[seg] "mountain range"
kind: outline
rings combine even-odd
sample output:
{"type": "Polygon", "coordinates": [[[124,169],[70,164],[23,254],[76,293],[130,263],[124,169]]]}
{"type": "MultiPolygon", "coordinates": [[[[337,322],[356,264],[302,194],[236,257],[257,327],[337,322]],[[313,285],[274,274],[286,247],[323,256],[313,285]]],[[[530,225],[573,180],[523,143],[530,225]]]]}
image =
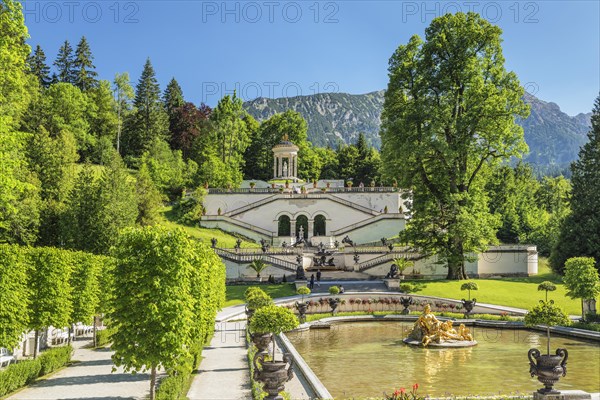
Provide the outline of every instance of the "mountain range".
{"type": "MultiPolygon", "coordinates": [[[[266,119],[275,114],[290,109],[297,111],[306,119],[308,126],[308,139],[316,146],[329,146],[334,147],[355,142],[360,132],[364,133],[369,143],[377,148],[381,145],[379,134],[381,112],[383,107],[384,90],[358,95],[342,93],[324,93],[305,96],[272,99],[268,98],[258,98],[244,103],[244,108],[259,121],[266,119]]],[[[524,100],[531,108],[530,116],[526,119],[517,121],[524,129],[525,138],[530,150],[524,160],[542,169],[563,168],[578,157],[579,148],[587,141],[587,133],[591,126],[591,113],[581,113],[575,116],[570,116],[560,110],[557,104],[541,100],[531,94],[525,93],[524,100]]]]}

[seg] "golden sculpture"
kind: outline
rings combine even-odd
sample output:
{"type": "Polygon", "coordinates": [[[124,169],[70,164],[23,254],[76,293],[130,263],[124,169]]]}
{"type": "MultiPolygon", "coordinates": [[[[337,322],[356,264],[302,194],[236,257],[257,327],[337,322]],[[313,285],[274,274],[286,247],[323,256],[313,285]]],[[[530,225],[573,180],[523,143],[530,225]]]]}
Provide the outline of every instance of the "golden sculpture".
{"type": "Polygon", "coordinates": [[[431,311],[431,307],[428,303],[424,309],[423,313],[416,321],[411,332],[405,341],[409,343],[420,343],[424,346],[428,346],[431,342],[440,345],[445,343],[460,344],[459,342],[470,342],[463,345],[474,345],[475,343],[471,334],[464,324],[460,324],[458,331],[453,328],[453,322],[450,320],[443,322],[439,321],[431,311]]]}

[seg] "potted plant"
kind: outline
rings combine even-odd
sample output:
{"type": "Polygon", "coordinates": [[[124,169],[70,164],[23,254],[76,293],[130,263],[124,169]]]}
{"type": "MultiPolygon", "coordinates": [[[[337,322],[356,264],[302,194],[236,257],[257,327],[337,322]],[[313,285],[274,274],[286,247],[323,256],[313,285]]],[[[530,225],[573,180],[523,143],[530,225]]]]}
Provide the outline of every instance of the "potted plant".
{"type": "Polygon", "coordinates": [[[538,390],[538,393],[546,395],[551,394],[558,394],[559,392],[553,389],[553,385],[560,379],[560,376],[565,376],[568,353],[566,349],[557,349],[555,355],[550,355],[550,326],[563,325],[569,325],[570,321],[565,312],[559,307],[555,305],[553,300],[548,301],[540,300],[540,303],[530,310],[525,316],[524,322],[527,326],[542,325],[546,325],[547,341],[547,354],[542,356],[538,349],[533,348],[529,350],[528,355],[530,363],[530,373],[532,377],[536,376],[539,381],[544,384],[544,388],[538,390]]]}
{"type": "Polygon", "coordinates": [[[222,212],[221,208],[219,206],[218,211],[218,215],[220,216],[222,212]]]}
{"type": "Polygon", "coordinates": [[[304,302],[304,296],[310,294],[311,292],[309,288],[305,286],[304,286],[297,288],[297,294],[301,294],[302,298],[301,302],[296,302],[295,305],[296,309],[298,310],[300,323],[301,321],[303,324],[306,320],[306,313],[308,306],[308,302],[304,302]]]}
{"type": "Polygon", "coordinates": [[[251,189],[255,189],[254,188],[256,185],[256,183],[254,182],[250,182],[250,184],[249,184],[251,189]]]}
{"type": "Polygon", "coordinates": [[[388,212],[388,208],[387,204],[384,208],[384,213],[387,214],[388,212]]]}
{"type": "Polygon", "coordinates": [[[289,180],[285,180],[285,187],[286,189],[289,188],[289,180]]]}
{"type": "MultiPolygon", "coordinates": [[[[328,297],[328,302],[331,309],[332,315],[334,314],[337,308],[340,301],[340,299],[331,297],[329,299],[328,297]]],[[[330,287],[329,288],[329,294],[332,296],[339,294],[340,290],[338,286],[332,286],[330,287]]]]}
{"type": "Polygon", "coordinates": [[[273,304],[272,298],[265,292],[261,289],[255,286],[253,286],[248,288],[245,292],[246,308],[246,313],[248,317],[248,320],[250,320],[255,310],[268,305],[273,304]]]}
{"type": "Polygon", "coordinates": [[[254,367],[254,378],[264,384],[263,388],[268,394],[267,399],[275,399],[279,398],[279,392],[283,391],[285,383],[291,379],[293,375],[291,361],[286,353],[281,361],[277,361],[275,357],[275,349],[274,336],[286,331],[294,329],[299,325],[299,321],[292,311],[286,308],[271,305],[259,309],[254,315],[250,324],[250,331],[257,335],[271,335],[273,342],[273,350],[272,357],[270,361],[265,360],[266,352],[257,353],[253,361],[254,367]],[[285,369],[289,362],[288,370],[285,369]]]}
{"type": "Polygon", "coordinates": [[[312,184],[313,182],[313,188],[317,188],[317,182],[314,178],[312,184]]]}
{"type": "Polygon", "coordinates": [[[331,184],[329,183],[331,182],[326,182],[326,188],[329,189],[331,184]]]}
{"type": "Polygon", "coordinates": [[[392,263],[392,268],[396,267],[399,276],[397,277],[401,280],[405,278],[404,277],[403,272],[407,269],[413,267],[414,269],[414,262],[402,257],[398,258],[395,258],[392,263]]]}
{"type": "Polygon", "coordinates": [[[251,262],[251,263],[246,267],[255,271],[257,275],[256,276],[259,282],[261,281],[261,275],[260,277],[261,272],[267,268],[268,264],[261,258],[260,259],[256,259],[251,262]]]}
{"type": "Polygon", "coordinates": [[[353,182],[351,181],[347,181],[347,183],[346,181],[347,187],[351,189],[353,185],[353,182]]]}
{"type": "MultiPolygon", "coordinates": [[[[406,315],[407,315],[410,313],[409,306],[413,304],[413,302],[412,297],[408,296],[406,297],[400,297],[400,302],[404,308],[403,309],[401,313],[401,314],[406,315]]],[[[406,293],[409,293],[411,291],[406,291],[406,293]]],[[[403,285],[407,285],[409,284],[405,284],[403,285]]]]}
{"type": "Polygon", "coordinates": [[[461,285],[461,291],[468,290],[468,300],[463,299],[461,300],[463,307],[465,311],[465,318],[469,318],[468,317],[476,304],[476,299],[474,298],[471,300],[470,294],[471,290],[478,290],[478,286],[476,282],[466,282],[461,285]]]}

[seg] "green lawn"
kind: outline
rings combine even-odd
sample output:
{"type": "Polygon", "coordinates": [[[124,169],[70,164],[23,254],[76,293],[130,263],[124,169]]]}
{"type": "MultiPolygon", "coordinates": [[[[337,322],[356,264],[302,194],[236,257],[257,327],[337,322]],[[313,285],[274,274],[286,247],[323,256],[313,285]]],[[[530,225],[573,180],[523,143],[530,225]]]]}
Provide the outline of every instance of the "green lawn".
{"type": "MultiPolygon", "coordinates": [[[[544,299],[545,292],[538,292],[537,287],[539,283],[546,280],[554,282],[558,290],[549,293],[549,299],[552,299],[568,313],[574,315],[581,315],[581,303],[579,299],[573,300],[566,296],[566,290],[559,276],[553,273],[549,268],[546,259],[540,258],[538,270],[538,275],[532,277],[524,278],[480,279],[475,279],[480,290],[471,292],[471,296],[476,298],[478,302],[509,306],[528,309],[537,304],[540,299],[544,299]]],[[[417,293],[420,294],[457,299],[467,298],[468,292],[459,290],[463,282],[457,281],[428,281],[424,289],[417,293]]]]}
{"type": "MultiPolygon", "coordinates": [[[[244,292],[250,286],[246,285],[234,285],[226,287],[226,301],[224,307],[242,304],[245,302],[244,297],[244,292]]],[[[291,296],[296,294],[295,289],[293,284],[276,284],[272,285],[259,285],[260,288],[273,298],[291,296]]]]}
{"type": "MultiPolygon", "coordinates": [[[[176,222],[173,214],[172,207],[164,207],[161,213],[163,218],[160,224],[168,228],[183,228],[187,234],[192,237],[208,244],[210,244],[210,240],[214,237],[218,240],[218,247],[231,248],[235,246],[237,238],[223,231],[216,229],[210,229],[183,225],[176,222]]],[[[241,246],[243,248],[256,248],[260,247],[259,244],[244,239],[241,246]]]]}

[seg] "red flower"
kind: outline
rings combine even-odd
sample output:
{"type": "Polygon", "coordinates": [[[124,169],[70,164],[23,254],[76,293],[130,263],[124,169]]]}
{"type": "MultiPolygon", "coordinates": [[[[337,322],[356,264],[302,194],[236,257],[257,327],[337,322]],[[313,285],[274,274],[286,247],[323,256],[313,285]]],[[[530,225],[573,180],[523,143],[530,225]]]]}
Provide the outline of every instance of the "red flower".
{"type": "Polygon", "coordinates": [[[405,393],[405,388],[400,388],[400,393],[403,394],[405,393]]]}
{"type": "Polygon", "coordinates": [[[413,386],[413,390],[417,390],[419,387],[418,383],[415,383],[413,386]]]}

